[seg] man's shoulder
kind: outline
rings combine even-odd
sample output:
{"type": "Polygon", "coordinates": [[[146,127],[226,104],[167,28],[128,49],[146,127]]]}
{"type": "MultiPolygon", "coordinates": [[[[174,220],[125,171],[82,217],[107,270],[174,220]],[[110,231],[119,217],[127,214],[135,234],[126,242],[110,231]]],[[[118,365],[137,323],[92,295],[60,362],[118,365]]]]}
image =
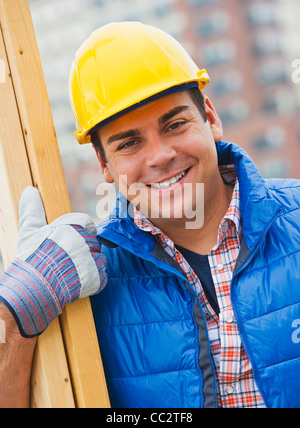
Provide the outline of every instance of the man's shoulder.
{"type": "Polygon", "coordinates": [[[296,188],[300,189],[300,179],[288,179],[290,178],[283,179],[277,178],[273,178],[271,179],[266,179],[266,183],[270,186],[268,187],[274,187],[272,188],[280,190],[289,189],[294,189],[292,188],[298,189],[296,188]]]}
{"type": "Polygon", "coordinates": [[[270,192],[275,199],[282,205],[286,212],[292,211],[293,210],[300,209],[300,180],[294,179],[267,179],[266,182],[270,192]]]}

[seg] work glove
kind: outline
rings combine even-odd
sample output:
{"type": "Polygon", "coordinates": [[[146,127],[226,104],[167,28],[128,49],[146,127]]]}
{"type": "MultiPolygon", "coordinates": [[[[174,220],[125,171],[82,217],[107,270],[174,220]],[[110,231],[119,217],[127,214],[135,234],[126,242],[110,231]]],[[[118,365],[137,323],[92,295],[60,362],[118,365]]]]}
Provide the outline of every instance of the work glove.
{"type": "Polygon", "coordinates": [[[0,279],[0,299],[12,313],[18,325],[22,337],[32,337],[41,334],[54,319],[61,314],[66,304],[71,303],[81,298],[96,294],[104,288],[107,282],[105,257],[101,251],[101,245],[96,236],[96,228],[91,218],[85,214],[66,214],[48,225],[42,201],[38,190],[33,187],[27,187],[22,195],[19,206],[20,229],[17,246],[17,256],[8,269],[0,279]]]}

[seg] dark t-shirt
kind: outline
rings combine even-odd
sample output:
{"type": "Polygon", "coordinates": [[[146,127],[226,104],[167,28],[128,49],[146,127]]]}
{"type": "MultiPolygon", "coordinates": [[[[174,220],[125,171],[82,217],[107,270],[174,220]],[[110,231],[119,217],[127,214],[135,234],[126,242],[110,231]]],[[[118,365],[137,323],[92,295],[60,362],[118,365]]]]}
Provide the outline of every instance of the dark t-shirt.
{"type": "Polygon", "coordinates": [[[199,254],[179,246],[175,246],[180,252],[192,268],[198,277],[201,283],[206,297],[208,301],[216,313],[218,316],[220,312],[218,303],[214,284],[209,263],[208,255],[201,255],[199,254]]]}

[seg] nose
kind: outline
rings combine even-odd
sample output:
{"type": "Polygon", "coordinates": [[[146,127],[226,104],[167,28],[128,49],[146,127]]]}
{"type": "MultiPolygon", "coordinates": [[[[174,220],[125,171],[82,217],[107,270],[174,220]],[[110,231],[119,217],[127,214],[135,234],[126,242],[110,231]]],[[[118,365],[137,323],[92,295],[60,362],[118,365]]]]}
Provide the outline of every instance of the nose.
{"type": "Polygon", "coordinates": [[[173,146],[169,142],[163,141],[159,138],[155,137],[157,138],[152,138],[147,155],[146,160],[146,166],[154,168],[164,168],[170,164],[175,158],[177,154],[177,152],[173,146]]]}

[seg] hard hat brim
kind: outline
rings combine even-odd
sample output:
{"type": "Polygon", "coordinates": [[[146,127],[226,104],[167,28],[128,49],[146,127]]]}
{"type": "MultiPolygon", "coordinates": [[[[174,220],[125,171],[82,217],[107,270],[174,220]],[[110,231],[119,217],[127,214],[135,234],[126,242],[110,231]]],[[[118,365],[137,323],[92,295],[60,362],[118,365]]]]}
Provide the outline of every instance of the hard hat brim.
{"type": "Polygon", "coordinates": [[[150,97],[135,104],[121,111],[106,119],[102,121],[90,130],[87,134],[87,136],[90,136],[106,125],[128,113],[165,96],[167,96],[180,91],[187,90],[193,88],[199,87],[199,83],[195,81],[175,86],[151,96],[150,97]]]}

